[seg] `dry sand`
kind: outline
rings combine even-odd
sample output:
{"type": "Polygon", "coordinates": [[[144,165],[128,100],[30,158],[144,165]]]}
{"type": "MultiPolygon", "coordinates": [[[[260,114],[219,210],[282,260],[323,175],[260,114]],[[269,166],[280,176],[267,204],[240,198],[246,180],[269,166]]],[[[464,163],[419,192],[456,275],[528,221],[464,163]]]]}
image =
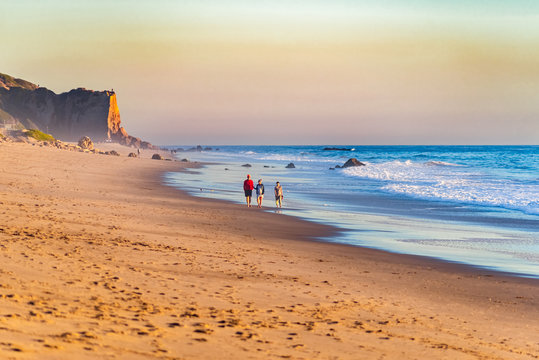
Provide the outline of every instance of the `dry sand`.
{"type": "Polygon", "coordinates": [[[330,228],[238,205],[189,197],[183,192],[161,185],[162,172],[179,169],[186,163],[127,158],[128,149],[119,149],[121,157],[71,152],[25,144],[5,143],[0,145],[0,359],[10,359],[374,359],[537,359],[539,355],[539,281],[520,279],[411,256],[396,255],[380,251],[309,241],[309,237],[331,233],[330,228]]]}

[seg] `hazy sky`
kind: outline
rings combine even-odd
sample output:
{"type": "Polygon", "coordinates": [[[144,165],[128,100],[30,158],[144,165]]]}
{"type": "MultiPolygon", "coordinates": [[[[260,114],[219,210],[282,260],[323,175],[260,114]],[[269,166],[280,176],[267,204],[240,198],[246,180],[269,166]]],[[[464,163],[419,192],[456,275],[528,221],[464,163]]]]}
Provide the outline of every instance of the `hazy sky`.
{"type": "Polygon", "coordinates": [[[120,1],[91,0],[0,0],[0,71],[44,86],[58,93],[81,87],[97,90],[114,89],[117,93],[122,122],[129,133],[161,144],[539,144],[539,0],[456,0],[452,1],[424,0],[270,0],[188,0],[120,1]]]}

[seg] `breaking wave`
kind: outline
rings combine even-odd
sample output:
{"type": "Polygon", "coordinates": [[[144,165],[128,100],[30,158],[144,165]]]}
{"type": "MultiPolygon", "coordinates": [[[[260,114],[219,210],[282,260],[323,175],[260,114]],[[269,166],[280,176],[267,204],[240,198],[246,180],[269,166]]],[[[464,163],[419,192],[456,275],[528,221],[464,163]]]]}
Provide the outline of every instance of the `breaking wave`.
{"type": "Polygon", "coordinates": [[[529,214],[539,214],[539,185],[535,182],[530,182],[502,179],[456,164],[437,161],[419,162],[414,162],[409,161],[395,161],[380,163],[369,163],[365,166],[343,169],[342,171],[346,176],[379,180],[385,182],[381,189],[389,192],[404,194],[418,198],[427,199],[434,199],[480,205],[488,205],[519,210],[529,214]]]}

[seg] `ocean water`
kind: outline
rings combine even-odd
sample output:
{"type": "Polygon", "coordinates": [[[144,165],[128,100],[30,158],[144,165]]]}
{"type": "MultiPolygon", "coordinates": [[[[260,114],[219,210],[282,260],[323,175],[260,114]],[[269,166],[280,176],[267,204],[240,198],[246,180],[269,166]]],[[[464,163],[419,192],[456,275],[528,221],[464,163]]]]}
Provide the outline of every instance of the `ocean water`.
{"type": "Polygon", "coordinates": [[[197,196],[222,199],[244,204],[242,184],[248,172],[256,180],[262,178],[266,188],[264,209],[336,226],[342,230],[338,236],[323,240],[381,249],[392,252],[421,255],[529,277],[539,277],[539,146],[330,146],[349,150],[328,151],[322,146],[219,146],[207,151],[197,152],[176,152],[175,157],[208,163],[198,170],[167,174],[165,181],[170,185],[179,187],[197,196]],[[284,208],[276,211],[273,199],[273,186],[279,180],[284,189],[284,208]],[[335,167],[350,158],[356,158],[366,166],[341,169],[335,167]],[[290,162],[294,162],[295,169],[284,168],[290,162]]]}

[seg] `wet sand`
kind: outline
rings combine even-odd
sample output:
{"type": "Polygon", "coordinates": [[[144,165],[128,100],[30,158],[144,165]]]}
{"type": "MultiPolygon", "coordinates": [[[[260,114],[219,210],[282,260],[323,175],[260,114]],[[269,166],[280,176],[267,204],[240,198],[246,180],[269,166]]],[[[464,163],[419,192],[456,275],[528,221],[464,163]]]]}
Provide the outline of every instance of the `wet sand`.
{"type": "Polygon", "coordinates": [[[162,185],[162,174],[190,164],[149,159],[153,151],[144,150],[142,159],[125,157],[131,150],[107,144],[120,152],[120,157],[64,151],[25,144],[1,143],[0,152],[0,358],[11,359],[343,359],[538,359],[539,351],[539,282],[422,258],[314,241],[313,237],[331,235],[333,229],[294,218],[229,203],[190,197],[181,191],[162,185]]]}

